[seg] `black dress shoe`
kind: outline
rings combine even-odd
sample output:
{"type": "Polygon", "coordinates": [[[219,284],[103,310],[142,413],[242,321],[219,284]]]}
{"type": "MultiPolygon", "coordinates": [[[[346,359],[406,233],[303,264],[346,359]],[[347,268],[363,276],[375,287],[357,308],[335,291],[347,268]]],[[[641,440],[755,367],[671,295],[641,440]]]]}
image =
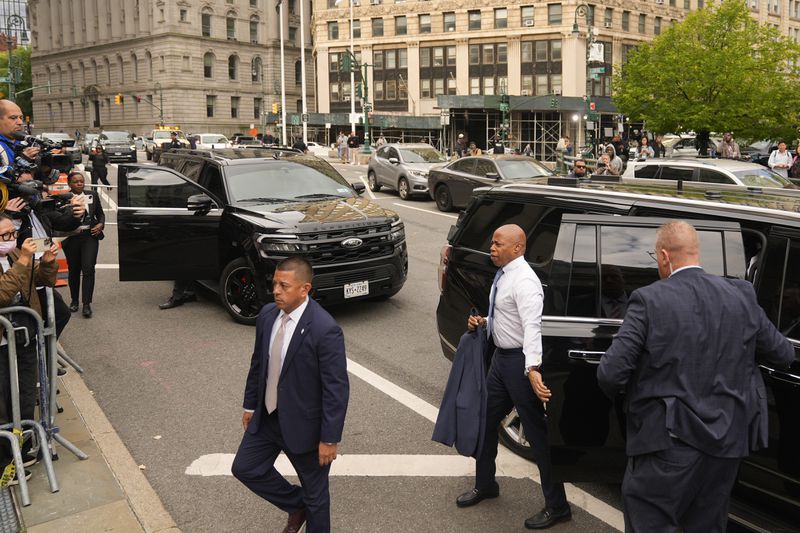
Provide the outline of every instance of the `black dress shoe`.
{"type": "Polygon", "coordinates": [[[181,299],[183,303],[192,302],[193,302],[197,301],[197,297],[195,293],[185,293],[182,297],[181,299]]]}
{"type": "Polygon", "coordinates": [[[57,369],[57,376],[62,376],[66,375],[67,371],[66,369],[60,366],[57,369]]]}
{"type": "Polygon", "coordinates": [[[562,509],[552,509],[546,508],[532,517],[525,520],[525,527],[529,529],[544,529],[552,526],[559,522],[571,520],[571,509],[568,503],[562,509]]]}
{"type": "Polygon", "coordinates": [[[92,310],[90,304],[89,305],[88,303],[83,305],[82,313],[83,317],[87,318],[91,318],[92,316],[92,310]]]}
{"type": "Polygon", "coordinates": [[[491,491],[486,491],[473,488],[472,490],[458,496],[456,503],[459,508],[469,507],[477,504],[486,499],[495,498],[499,496],[499,490],[491,491]]]}
{"type": "Polygon", "coordinates": [[[79,308],[79,304],[75,301],[72,301],[70,304],[69,308],[72,313],[77,312],[79,308]]]}
{"type": "Polygon", "coordinates": [[[305,508],[300,510],[289,514],[286,527],[284,528],[283,533],[298,533],[306,521],[306,512],[305,508]]]}
{"type": "Polygon", "coordinates": [[[183,305],[184,301],[181,297],[177,299],[170,297],[167,302],[160,304],[159,307],[160,309],[165,310],[177,307],[183,305]]]}

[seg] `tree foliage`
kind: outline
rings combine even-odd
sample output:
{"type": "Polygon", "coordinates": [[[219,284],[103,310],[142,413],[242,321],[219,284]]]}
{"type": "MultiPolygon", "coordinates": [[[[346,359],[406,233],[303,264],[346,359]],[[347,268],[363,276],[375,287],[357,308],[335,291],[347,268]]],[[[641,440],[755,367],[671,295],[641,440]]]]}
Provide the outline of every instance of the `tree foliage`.
{"type": "Polygon", "coordinates": [[[800,65],[793,64],[800,56],[800,47],[773,27],[759,24],[750,14],[744,0],[723,0],[688,15],[683,22],[675,24],[651,42],[640,45],[628,55],[627,63],[613,75],[614,100],[620,112],[647,123],[648,129],[661,132],[700,131],[734,131],[739,138],[796,138],[800,105],[800,65]]]}
{"type": "MultiPolygon", "coordinates": [[[[16,90],[17,92],[28,89],[32,86],[31,66],[31,46],[16,46],[13,51],[15,71],[17,68],[21,74],[21,78],[17,81],[16,90]]],[[[32,116],[31,91],[19,95],[16,101],[26,116],[32,116]]],[[[8,52],[0,52],[0,72],[4,76],[8,75],[8,52]]],[[[2,98],[9,98],[8,92],[9,88],[7,83],[5,84],[0,84],[0,94],[2,94],[2,98]]]]}

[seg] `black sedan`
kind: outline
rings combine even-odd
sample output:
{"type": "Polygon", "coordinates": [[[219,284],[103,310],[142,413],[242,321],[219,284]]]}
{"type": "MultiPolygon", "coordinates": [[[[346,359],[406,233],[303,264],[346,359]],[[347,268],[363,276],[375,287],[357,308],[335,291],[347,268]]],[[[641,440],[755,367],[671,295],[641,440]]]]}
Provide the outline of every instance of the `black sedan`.
{"type": "Polygon", "coordinates": [[[135,142],[131,134],[124,131],[104,131],[99,136],[97,142],[102,145],[109,161],[120,161],[137,162],[137,156],[135,142]]]}
{"type": "Polygon", "coordinates": [[[429,174],[428,181],[429,193],[436,202],[438,209],[445,212],[453,209],[466,207],[474,189],[479,187],[501,185],[517,180],[555,175],[552,171],[537,161],[527,156],[511,155],[484,155],[460,158],[443,167],[432,169],[429,174]]]}

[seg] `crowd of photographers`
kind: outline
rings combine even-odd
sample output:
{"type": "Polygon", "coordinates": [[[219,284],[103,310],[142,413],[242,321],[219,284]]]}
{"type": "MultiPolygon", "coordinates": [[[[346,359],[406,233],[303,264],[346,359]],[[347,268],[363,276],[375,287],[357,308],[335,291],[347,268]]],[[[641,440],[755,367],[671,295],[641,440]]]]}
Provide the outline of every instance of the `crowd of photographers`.
{"type": "MultiPolygon", "coordinates": [[[[0,308],[21,305],[34,309],[47,320],[48,304],[45,288],[55,286],[58,269],[57,259],[59,238],[67,236],[63,246],[69,265],[71,303],[69,307],[57,291],[52,291],[56,335],[60,336],[70,319],[71,313],[78,311],[79,286],[83,275],[83,317],[92,317],[91,301],[94,282],[94,266],[105,219],[98,200],[84,193],[85,179],[81,172],[72,172],[73,163],[57,144],[25,135],[23,128],[23,112],[14,102],[0,99],[0,308]],[[68,172],[70,193],[49,194],[47,189],[68,172]]],[[[36,326],[25,314],[10,317],[17,330],[15,334],[21,419],[34,419],[37,365],[36,326]]],[[[8,354],[8,333],[0,330],[0,425],[11,421],[11,402],[8,354]]],[[[11,460],[10,446],[4,438],[0,445],[0,474],[11,460]]],[[[30,447],[27,442],[23,448],[23,462],[28,466],[38,459],[27,455],[30,447]]]]}

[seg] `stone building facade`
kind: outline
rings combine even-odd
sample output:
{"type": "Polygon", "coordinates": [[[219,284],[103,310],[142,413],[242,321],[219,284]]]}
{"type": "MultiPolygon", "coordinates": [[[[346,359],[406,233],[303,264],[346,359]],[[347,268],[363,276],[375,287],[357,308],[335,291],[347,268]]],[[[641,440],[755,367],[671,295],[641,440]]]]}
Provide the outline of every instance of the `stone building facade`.
{"type": "MultiPolygon", "coordinates": [[[[251,127],[273,129],[275,117],[268,114],[274,102],[280,102],[280,48],[277,0],[29,0],[32,46],[32,78],[35,87],[33,101],[35,130],[91,131],[120,129],[144,135],[158,124],[179,125],[186,132],[212,131],[227,134],[246,131],[251,127]],[[121,104],[114,103],[117,94],[123,95],[121,104]]],[[[283,0],[284,26],[286,111],[299,110],[301,96],[300,69],[300,1],[305,1],[304,14],[306,29],[312,17],[310,0],[283,0]]],[[[306,31],[306,66],[309,108],[313,108],[314,70],[310,32],[306,31]]]]}

